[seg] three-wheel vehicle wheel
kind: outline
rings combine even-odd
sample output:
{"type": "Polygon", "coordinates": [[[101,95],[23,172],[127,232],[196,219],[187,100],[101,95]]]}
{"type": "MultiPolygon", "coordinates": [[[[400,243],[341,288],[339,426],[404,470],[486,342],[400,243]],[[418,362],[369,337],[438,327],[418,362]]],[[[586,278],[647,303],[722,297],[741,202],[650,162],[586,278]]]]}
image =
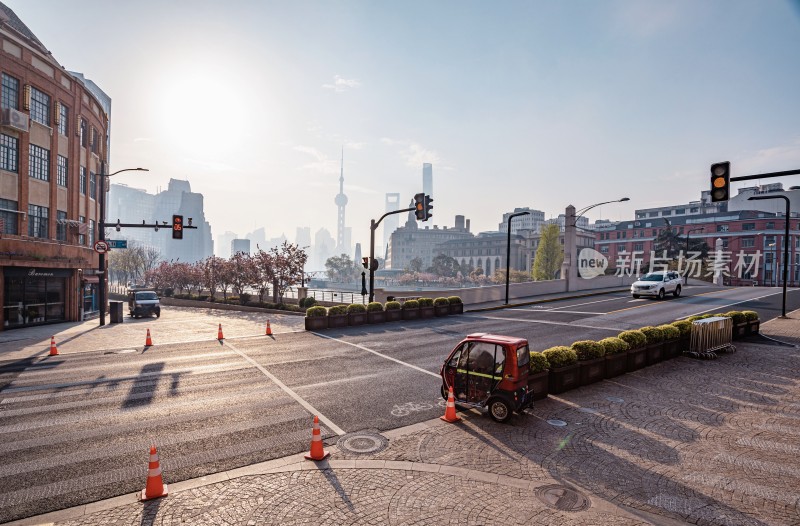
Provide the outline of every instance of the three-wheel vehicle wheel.
{"type": "Polygon", "coordinates": [[[488,403],[488,412],[492,419],[500,423],[504,423],[511,417],[512,413],[511,407],[504,399],[497,397],[490,399],[488,403]]]}
{"type": "Polygon", "coordinates": [[[677,298],[678,297],[680,296],[681,292],[681,287],[679,286],[678,285],[673,293],[673,296],[677,298]]]}

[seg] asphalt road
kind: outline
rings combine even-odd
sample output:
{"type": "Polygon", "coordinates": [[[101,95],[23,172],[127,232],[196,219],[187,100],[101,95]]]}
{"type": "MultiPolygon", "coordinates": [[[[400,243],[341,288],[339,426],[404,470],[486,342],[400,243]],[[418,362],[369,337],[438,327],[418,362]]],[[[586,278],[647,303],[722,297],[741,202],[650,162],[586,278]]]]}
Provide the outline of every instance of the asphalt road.
{"type": "MultiPolygon", "coordinates": [[[[116,348],[110,342],[97,351],[0,363],[0,522],[73,506],[143,489],[146,479],[149,444],[157,444],[166,482],[183,480],[309,450],[312,414],[321,416],[323,437],[330,443],[345,433],[367,429],[385,431],[443,415],[438,370],[447,353],[469,332],[487,332],[527,337],[534,351],[583,339],[600,339],[631,328],[664,323],[697,313],[753,309],[765,320],[781,314],[781,289],[750,288],[724,289],[694,286],[686,288],[683,296],[662,301],[633,298],[619,293],[422,321],[358,327],[314,333],[305,332],[160,345],[145,349],[116,348]]],[[[800,295],[794,290],[788,294],[787,311],[800,307],[800,295]]]]}

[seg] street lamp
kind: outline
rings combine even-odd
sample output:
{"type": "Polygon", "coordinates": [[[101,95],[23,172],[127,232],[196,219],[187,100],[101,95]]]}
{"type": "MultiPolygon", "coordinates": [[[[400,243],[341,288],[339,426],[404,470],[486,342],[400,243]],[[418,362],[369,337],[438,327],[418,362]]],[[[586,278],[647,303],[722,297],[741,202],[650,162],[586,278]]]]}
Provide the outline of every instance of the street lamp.
{"type": "Polygon", "coordinates": [[[607,204],[619,202],[625,202],[631,200],[627,197],[620,198],[622,199],[608,201],[594,204],[586,207],[576,212],[571,216],[575,218],[575,221],[572,226],[577,226],[577,220],[584,214],[589,210],[595,207],[607,204]]]}
{"type": "MultiPolygon", "coordinates": [[[[105,203],[106,199],[105,184],[105,178],[127,171],[150,171],[145,168],[133,168],[119,170],[110,174],[100,173],[100,211],[99,232],[98,237],[100,241],[105,241],[105,203]]],[[[105,252],[99,253],[100,281],[100,289],[99,294],[100,298],[100,327],[105,325],[106,296],[107,276],[105,258],[105,252]]],[[[102,168],[105,172],[105,163],[103,163],[102,168]]]]}
{"type": "Polygon", "coordinates": [[[790,208],[790,199],[784,195],[767,196],[765,195],[750,196],[747,200],[783,199],[785,202],[785,223],[784,246],[783,280],[782,309],[782,318],[786,318],[786,302],[789,259],[789,230],[790,208]]]}
{"type": "MultiPolygon", "coordinates": [[[[700,228],[695,228],[691,229],[686,232],[686,253],[688,256],[689,248],[689,236],[692,232],[699,231],[704,231],[704,227],[698,227],[700,228]]],[[[688,285],[688,266],[686,271],[685,278],[685,285],[688,285]]],[[[684,259],[685,261],[685,256],[684,259]]]]}
{"type": "Polygon", "coordinates": [[[510,256],[511,226],[511,222],[512,218],[524,215],[528,215],[531,213],[528,211],[519,212],[510,214],[508,218],[507,239],[506,277],[505,300],[505,305],[508,305],[510,276],[510,256]]]}

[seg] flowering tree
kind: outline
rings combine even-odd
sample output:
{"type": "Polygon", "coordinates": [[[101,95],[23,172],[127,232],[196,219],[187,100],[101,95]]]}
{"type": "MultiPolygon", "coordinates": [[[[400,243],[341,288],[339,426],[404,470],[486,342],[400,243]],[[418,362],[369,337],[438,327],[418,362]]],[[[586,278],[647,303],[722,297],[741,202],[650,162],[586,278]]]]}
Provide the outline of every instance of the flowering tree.
{"type": "Polygon", "coordinates": [[[232,273],[230,282],[234,293],[238,295],[242,304],[246,303],[245,288],[252,285],[256,280],[257,270],[254,262],[250,255],[240,252],[238,252],[230,258],[231,269],[232,273]]]}
{"type": "Polygon", "coordinates": [[[274,284],[280,304],[281,303],[286,290],[291,286],[300,282],[307,259],[307,253],[297,245],[284,241],[280,248],[273,247],[270,251],[273,262],[273,274],[274,284]]]}
{"type": "Polygon", "coordinates": [[[254,288],[258,291],[259,298],[259,302],[263,303],[265,294],[267,293],[275,278],[275,259],[271,251],[266,252],[259,248],[258,252],[253,257],[256,272],[254,275],[255,280],[253,284],[254,288]]]}
{"type": "Polygon", "coordinates": [[[202,275],[202,286],[206,288],[209,292],[212,300],[215,300],[215,294],[219,285],[220,272],[225,262],[223,259],[216,256],[210,256],[199,263],[202,275]]]}

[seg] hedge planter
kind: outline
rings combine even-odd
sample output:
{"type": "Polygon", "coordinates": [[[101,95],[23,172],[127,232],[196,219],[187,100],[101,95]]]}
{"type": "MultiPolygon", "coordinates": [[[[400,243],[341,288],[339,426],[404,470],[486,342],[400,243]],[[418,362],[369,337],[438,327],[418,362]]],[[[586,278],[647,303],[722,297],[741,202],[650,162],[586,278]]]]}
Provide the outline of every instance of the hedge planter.
{"type": "Polygon", "coordinates": [[[305,317],[305,330],[310,331],[320,330],[328,328],[328,316],[312,316],[310,317],[305,317]]]}
{"type": "Polygon", "coordinates": [[[388,310],[384,311],[385,317],[385,321],[390,322],[397,321],[401,321],[403,318],[403,311],[399,309],[394,309],[392,310],[388,310]]]}
{"type": "Polygon", "coordinates": [[[661,361],[664,359],[664,346],[662,342],[657,342],[659,343],[648,344],[646,348],[646,365],[652,365],[661,361]]]}
{"type": "Polygon", "coordinates": [[[628,358],[627,353],[624,352],[619,354],[607,355],[604,358],[606,363],[605,378],[610,378],[618,376],[627,372],[627,362],[628,358]]]}
{"type": "Polygon", "coordinates": [[[384,323],[386,320],[386,311],[375,311],[369,312],[368,310],[367,315],[367,320],[369,324],[373,324],[384,323]]]}
{"type": "Polygon", "coordinates": [[[550,372],[546,370],[536,373],[530,373],[528,380],[528,390],[533,393],[533,400],[540,400],[546,398],[548,394],[548,381],[550,372]]]}
{"type": "Polygon", "coordinates": [[[443,316],[447,316],[449,313],[449,305],[436,305],[435,307],[434,305],[435,316],[439,317],[443,316]]]}
{"type": "Polygon", "coordinates": [[[429,318],[433,318],[435,315],[435,307],[433,306],[423,306],[418,309],[420,314],[419,317],[424,319],[429,318]]]}
{"type": "Polygon", "coordinates": [[[587,360],[583,360],[579,362],[580,370],[580,385],[583,386],[588,385],[603,380],[605,377],[605,358],[603,357],[587,360]]]}
{"type": "Polygon", "coordinates": [[[447,306],[449,310],[449,314],[463,314],[463,303],[451,304],[447,306]]]}
{"type": "Polygon", "coordinates": [[[640,347],[642,348],[632,349],[627,351],[627,370],[628,372],[640,369],[647,365],[647,347],[640,347]]]}
{"type": "Polygon", "coordinates": [[[356,313],[352,313],[352,312],[347,315],[349,319],[348,322],[350,326],[362,325],[367,323],[367,312],[356,313]]]}
{"type": "Polygon", "coordinates": [[[550,394],[558,394],[580,386],[580,365],[576,364],[558,368],[553,368],[549,370],[548,388],[550,394]]]}
{"type": "Polygon", "coordinates": [[[420,316],[419,309],[405,309],[401,311],[402,313],[402,319],[405,320],[414,320],[419,319],[420,316]]]}
{"type": "Polygon", "coordinates": [[[668,340],[663,341],[664,352],[663,350],[663,359],[665,360],[674,358],[680,356],[682,351],[683,346],[681,337],[676,339],[668,340]]]}
{"type": "Polygon", "coordinates": [[[748,326],[749,326],[748,322],[742,322],[744,323],[734,324],[732,328],[732,339],[740,339],[748,335],[748,326]]]}
{"type": "Polygon", "coordinates": [[[333,328],[348,327],[348,314],[342,314],[340,315],[330,315],[327,317],[328,321],[328,328],[333,328]]]}
{"type": "Polygon", "coordinates": [[[748,335],[757,334],[759,333],[760,324],[760,320],[756,320],[748,322],[747,329],[747,333],[748,335]]]}

